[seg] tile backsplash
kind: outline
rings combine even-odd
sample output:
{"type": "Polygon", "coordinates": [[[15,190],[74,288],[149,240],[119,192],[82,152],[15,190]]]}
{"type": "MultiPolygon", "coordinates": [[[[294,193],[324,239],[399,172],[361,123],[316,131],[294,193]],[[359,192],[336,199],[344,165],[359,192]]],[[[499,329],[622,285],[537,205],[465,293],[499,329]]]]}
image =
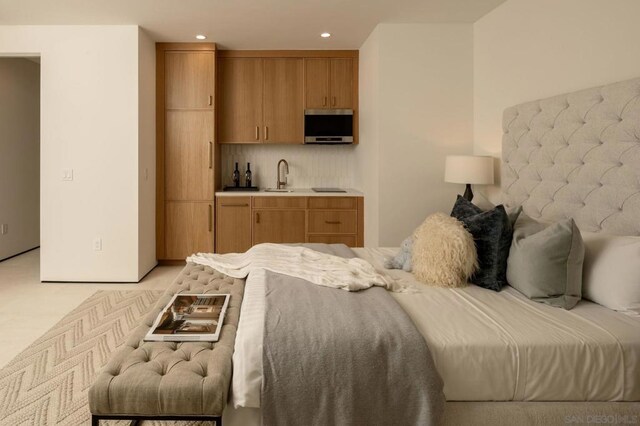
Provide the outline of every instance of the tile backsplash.
{"type": "Polygon", "coordinates": [[[253,185],[263,188],[276,186],[277,174],[277,164],[280,159],[284,159],[289,163],[288,187],[304,188],[317,187],[330,187],[353,188],[355,183],[355,146],[351,145],[267,145],[232,145],[222,144],[221,149],[221,168],[223,185],[232,185],[232,175],[236,161],[238,162],[241,176],[241,185],[244,185],[244,174],[247,162],[250,162],[253,178],[253,185]]]}

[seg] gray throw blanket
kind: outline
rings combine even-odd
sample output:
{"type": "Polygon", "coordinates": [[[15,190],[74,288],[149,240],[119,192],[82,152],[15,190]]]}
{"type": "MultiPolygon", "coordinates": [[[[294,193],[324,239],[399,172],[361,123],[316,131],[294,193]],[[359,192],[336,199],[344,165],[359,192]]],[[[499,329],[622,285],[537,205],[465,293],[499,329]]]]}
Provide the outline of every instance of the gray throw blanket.
{"type": "MultiPolygon", "coordinates": [[[[313,425],[438,425],[444,409],[443,383],[435,367],[431,354],[424,339],[405,312],[384,289],[377,287],[358,292],[348,292],[314,285],[306,281],[268,271],[265,291],[266,297],[261,408],[263,426],[313,425]]],[[[311,247],[345,257],[354,257],[353,252],[346,247],[315,245],[311,247]]]]}

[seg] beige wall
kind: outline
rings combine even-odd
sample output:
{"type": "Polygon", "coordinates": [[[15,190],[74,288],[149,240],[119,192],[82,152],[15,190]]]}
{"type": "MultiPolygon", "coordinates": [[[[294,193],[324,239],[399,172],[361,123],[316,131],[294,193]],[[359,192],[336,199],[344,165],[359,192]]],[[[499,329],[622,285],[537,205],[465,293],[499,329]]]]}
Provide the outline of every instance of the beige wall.
{"type": "Polygon", "coordinates": [[[473,117],[473,32],[471,24],[380,24],[361,49],[361,98],[360,103],[361,145],[356,148],[360,175],[366,197],[370,197],[365,209],[365,245],[396,246],[406,237],[432,212],[451,210],[457,192],[463,190],[462,186],[443,183],[444,159],[447,154],[470,153],[472,149],[473,117]]]}
{"type": "Polygon", "coordinates": [[[8,232],[4,235],[0,234],[0,260],[39,246],[40,236],[39,214],[40,140],[40,68],[38,64],[29,60],[20,58],[0,58],[0,227],[4,224],[8,225],[8,232]]]}
{"type": "Polygon", "coordinates": [[[142,61],[149,68],[149,57],[140,60],[139,27],[131,25],[111,26],[0,26],[0,55],[40,54],[41,61],[41,279],[48,281],[135,281],[147,271],[139,268],[150,267],[152,244],[138,240],[150,231],[139,231],[141,223],[151,217],[149,189],[153,182],[140,186],[141,164],[150,164],[150,131],[149,99],[139,102],[141,96],[149,96],[148,86],[141,88],[139,69],[142,61]],[[74,169],[73,181],[62,181],[62,169],[74,169]],[[93,246],[95,238],[102,238],[102,251],[95,251],[93,246]]]}
{"type": "Polygon", "coordinates": [[[380,56],[379,27],[377,27],[361,47],[359,53],[359,131],[360,143],[356,150],[356,159],[355,163],[356,175],[356,187],[365,193],[364,204],[364,230],[365,236],[364,241],[366,246],[378,246],[379,238],[380,215],[379,172],[380,138],[380,69],[380,56]]]}
{"type": "MultiPolygon", "coordinates": [[[[502,130],[501,125],[502,111],[509,106],[528,101],[632,78],[640,76],[640,55],[637,47],[640,39],[640,2],[636,0],[509,0],[474,24],[474,152],[500,157],[502,130]]],[[[493,201],[499,201],[499,190],[492,188],[486,192],[493,201]]]]}

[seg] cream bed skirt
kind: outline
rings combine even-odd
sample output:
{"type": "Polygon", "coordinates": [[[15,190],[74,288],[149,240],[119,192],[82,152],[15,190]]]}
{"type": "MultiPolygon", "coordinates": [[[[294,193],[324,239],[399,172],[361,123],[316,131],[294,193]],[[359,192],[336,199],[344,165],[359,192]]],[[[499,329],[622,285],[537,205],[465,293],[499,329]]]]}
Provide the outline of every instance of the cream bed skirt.
{"type": "MultiPolygon", "coordinates": [[[[498,426],[529,426],[574,425],[599,424],[640,424],[640,402],[447,402],[445,406],[445,418],[443,426],[484,425],[498,426]]],[[[260,426],[260,408],[241,408],[235,409],[229,404],[223,415],[223,423],[227,426],[260,426]]]]}

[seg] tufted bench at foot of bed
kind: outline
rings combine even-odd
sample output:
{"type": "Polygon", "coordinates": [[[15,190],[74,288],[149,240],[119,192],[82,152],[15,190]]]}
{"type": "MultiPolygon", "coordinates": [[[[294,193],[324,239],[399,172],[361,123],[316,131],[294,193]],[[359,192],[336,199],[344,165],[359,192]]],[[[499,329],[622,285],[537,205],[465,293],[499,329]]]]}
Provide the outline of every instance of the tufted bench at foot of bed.
{"type": "Polygon", "coordinates": [[[208,267],[188,263],[163,295],[143,322],[128,338],[125,344],[113,354],[94,382],[89,392],[89,404],[92,415],[92,425],[98,425],[101,420],[132,420],[132,424],[145,420],[197,420],[215,421],[217,426],[221,425],[221,417],[227,401],[232,374],[232,357],[244,288],[244,281],[226,276],[208,267]],[[219,340],[215,342],[144,342],[144,337],[160,312],[175,293],[186,293],[231,294],[219,340]]]}

